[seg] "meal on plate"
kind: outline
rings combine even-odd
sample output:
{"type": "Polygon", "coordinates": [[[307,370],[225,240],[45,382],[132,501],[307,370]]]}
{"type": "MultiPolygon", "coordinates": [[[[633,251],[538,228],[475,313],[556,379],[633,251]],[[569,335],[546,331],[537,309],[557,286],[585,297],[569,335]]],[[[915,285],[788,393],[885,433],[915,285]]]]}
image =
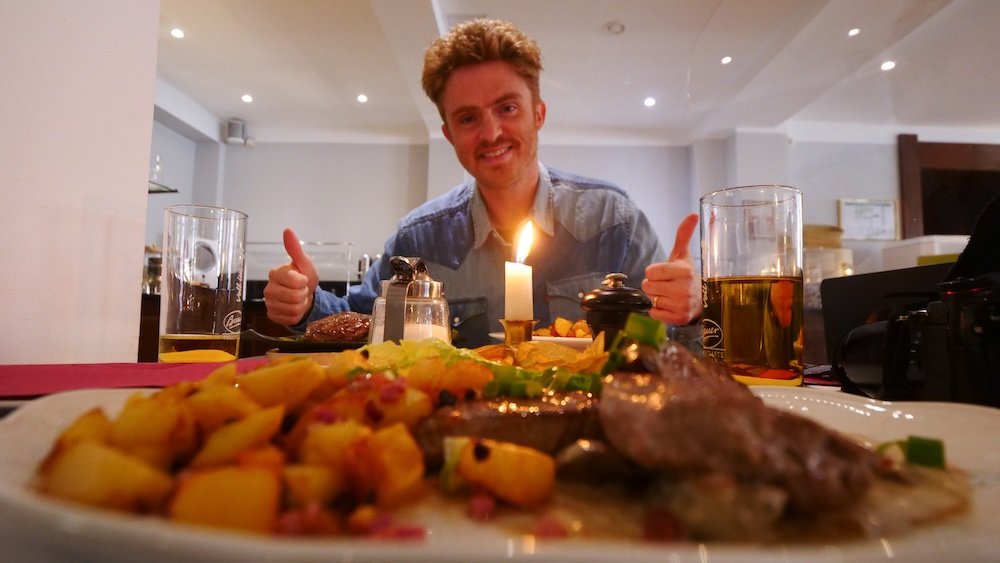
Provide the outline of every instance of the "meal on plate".
{"type": "Polygon", "coordinates": [[[593,338],[592,330],[584,319],[572,321],[562,317],[557,317],[550,325],[534,329],[533,335],[538,336],[581,338],[593,338]]]}
{"type": "Polygon", "coordinates": [[[630,320],[625,329],[630,344],[556,352],[549,346],[525,346],[512,355],[497,356],[496,349],[461,350],[438,340],[377,344],[339,353],[323,368],[306,357],[279,361],[239,374],[235,363],[222,365],[203,380],[132,395],[116,414],[90,409],[61,432],[38,469],[33,486],[46,494],[90,505],[166,518],[176,522],[266,534],[422,538],[429,532],[412,507],[447,509],[499,527],[513,535],[533,534],[537,538],[610,538],[653,541],[793,542],[891,536],[968,510],[971,494],[966,474],[946,464],[941,441],[911,436],[879,447],[836,432],[789,411],[770,408],[716,364],[701,361],[653,330],[639,328],[630,320]]]}
{"type": "Polygon", "coordinates": [[[302,340],[306,342],[320,342],[324,343],[335,342],[363,342],[367,340],[371,321],[371,315],[348,311],[331,315],[307,324],[302,340]]]}

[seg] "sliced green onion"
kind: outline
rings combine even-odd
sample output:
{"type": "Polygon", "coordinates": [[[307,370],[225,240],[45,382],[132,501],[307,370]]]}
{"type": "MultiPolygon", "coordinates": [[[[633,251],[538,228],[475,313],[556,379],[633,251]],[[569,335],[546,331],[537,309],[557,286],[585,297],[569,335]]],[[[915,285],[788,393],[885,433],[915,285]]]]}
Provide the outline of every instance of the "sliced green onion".
{"type": "Polygon", "coordinates": [[[924,466],[944,469],[946,465],[944,447],[942,440],[911,435],[907,438],[904,450],[907,463],[924,466]]]}
{"type": "Polygon", "coordinates": [[[457,467],[463,450],[471,439],[467,436],[446,436],[443,441],[444,453],[444,462],[441,470],[439,474],[439,482],[442,490],[447,493],[453,493],[460,489],[464,483],[457,471],[457,467]]]}
{"type": "Polygon", "coordinates": [[[943,441],[937,439],[910,435],[905,440],[889,441],[876,446],[876,453],[885,454],[891,447],[897,447],[902,451],[905,463],[913,465],[944,469],[946,465],[944,446],[943,441]]]}
{"type": "Polygon", "coordinates": [[[500,393],[500,383],[497,379],[493,379],[485,383],[485,384],[482,390],[482,397],[485,399],[492,399],[497,397],[500,393]]]}
{"type": "Polygon", "coordinates": [[[537,381],[522,379],[512,383],[510,396],[520,398],[537,398],[541,396],[543,391],[542,385],[537,381]]]}
{"type": "Polygon", "coordinates": [[[636,313],[630,313],[626,320],[623,330],[625,336],[641,344],[658,348],[666,341],[666,328],[665,324],[648,316],[636,313]]]}

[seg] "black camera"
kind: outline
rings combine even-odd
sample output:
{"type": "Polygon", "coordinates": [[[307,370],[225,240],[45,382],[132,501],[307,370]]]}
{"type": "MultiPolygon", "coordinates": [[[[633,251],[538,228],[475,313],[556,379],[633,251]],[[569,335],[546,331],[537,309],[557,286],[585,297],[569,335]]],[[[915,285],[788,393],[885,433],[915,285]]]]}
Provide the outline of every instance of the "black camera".
{"type": "Polygon", "coordinates": [[[857,351],[867,349],[867,357],[875,356],[873,348],[881,348],[881,386],[873,395],[884,400],[916,400],[961,402],[1000,406],[1000,272],[972,278],[960,278],[938,283],[938,295],[924,307],[895,314],[885,320],[856,328],[853,332],[853,346],[850,337],[845,339],[846,349],[841,350],[842,361],[836,362],[834,368],[848,389],[863,392],[857,385],[857,378],[851,375],[856,371],[864,377],[864,370],[858,365],[850,367],[850,356],[858,356],[857,351]]]}

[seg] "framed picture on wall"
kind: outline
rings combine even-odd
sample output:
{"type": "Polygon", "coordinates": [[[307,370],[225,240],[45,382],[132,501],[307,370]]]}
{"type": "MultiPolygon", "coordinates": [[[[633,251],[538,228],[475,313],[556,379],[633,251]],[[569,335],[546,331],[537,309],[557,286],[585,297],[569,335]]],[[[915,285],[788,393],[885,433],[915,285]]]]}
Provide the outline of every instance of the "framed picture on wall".
{"type": "Polygon", "coordinates": [[[896,200],[841,199],[838,202],[838,225],[843,231],[842,238],[857,240],[898,240],[898,230],[897,209],[896,200]]]}

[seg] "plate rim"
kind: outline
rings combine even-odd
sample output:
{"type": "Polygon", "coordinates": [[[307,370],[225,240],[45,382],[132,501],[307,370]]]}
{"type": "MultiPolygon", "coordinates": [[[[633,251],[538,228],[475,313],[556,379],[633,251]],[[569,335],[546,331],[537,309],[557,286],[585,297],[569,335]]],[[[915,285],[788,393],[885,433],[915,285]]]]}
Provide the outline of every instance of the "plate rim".
{"type": "MultiPolygon", "coordinates": [[[[126,549],[123,560],[138,555],[156,555],[168,560],[192,555],[206,561],[222,561],[250,555],[277,557],[289,561],[328,561],[338,556],[350,561],[391,560],[404,556],[411,561],[443,561],[475,557],[483,561],[505,560],[598,561],[627,552],[633,561],[699,560],[708,553],[712,560],[770,560],[778,553],[775,549],[722,544],[667,546],[626,541],[575,540],[535,544],[522,543],[509,538],[474,546],[489,552],[461,554],[447,538],[437,537],[421,544],[376,542],[342,538],[316,539],[257,537],[231,532],[197,529],[158,519],[137,519],[133,516],[81,506],[37,495],[20,483],[8,482],[5,470],[0,470],[0,521],[15,518],[19,524],[31,523],[40,531],[23,534],[27,540],[57,537],[90,554],[115,555],[114,548],[126,549]],[[155,545],[155,553],[144,552],[155,545]]],[[[872,408],[932,416],[964,414],[1000,425],[1000,409],[959,403],[891,402],[808,388],[756,387],[752,391],[773,406],[800,407],[807,400],[823,407],[845,410],[862,417],[865,409],[872,408]]],[[[886,560],[898,557],[931,560],[946,554],[919,541],[925,530],[900,538],[901,542],[872,541],[800,546],[778,546],[785,561],[840,561],[850,558],[886,560]],[[896,547],[896,554],[886,548],[889,544],[896,547]]],[[[54,394],[33,401],[0,421],[0,436],[7,436],[11,428],[51,414],[51,408],[77,403],[79,412],[88,407],[121,404],[130,393],[152,390],[121,389],[83,389],[54,394]]],[[[972,535],[945,555],[975,560],[1000,547],[1000,526],[994,525],[989,534],[972,535]]],[[[1000,467],[991,476],[992,501],[1000,499],[1000,467]]],[[[61,428],[78,413],[64,412],[47,424],[61,428]]],[[[17,447],[0,449],[0,462],[8,460],[17,447]]],[[[945,522],[937,527],[952,526],[945,522]]]]}

